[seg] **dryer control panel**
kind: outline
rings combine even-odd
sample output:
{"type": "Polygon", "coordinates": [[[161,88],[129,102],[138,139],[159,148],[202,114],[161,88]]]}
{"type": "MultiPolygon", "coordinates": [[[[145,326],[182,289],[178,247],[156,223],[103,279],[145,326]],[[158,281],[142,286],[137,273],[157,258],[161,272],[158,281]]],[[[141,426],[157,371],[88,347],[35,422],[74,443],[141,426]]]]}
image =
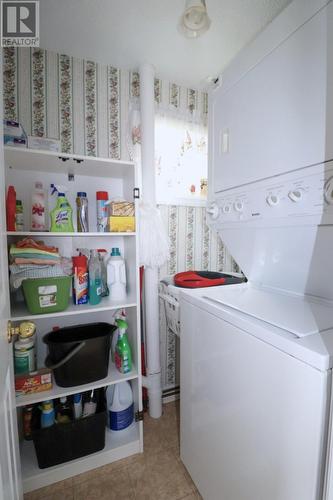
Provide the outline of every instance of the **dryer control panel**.
{"type": "Polygon", "coordinates": [[[208,220],[213,226],[228,226],[243,223],[259,225],[276,225],[333,224],[333,161],[314,166],[308,167],[255,182],[229,190],[221,191],[216,194],[216,199],[209,203],[207,208],[208,220]]]}

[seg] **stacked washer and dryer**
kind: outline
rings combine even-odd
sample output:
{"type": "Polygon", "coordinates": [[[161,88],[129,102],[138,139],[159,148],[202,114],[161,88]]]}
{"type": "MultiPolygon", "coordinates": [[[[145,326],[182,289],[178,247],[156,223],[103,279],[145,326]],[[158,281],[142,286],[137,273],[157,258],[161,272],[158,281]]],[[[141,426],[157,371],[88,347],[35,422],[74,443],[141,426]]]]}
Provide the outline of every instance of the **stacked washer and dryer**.
{"type": "Polygon", "coordinates": [[[209,223],[218,233],[248,279],[247,283],[204,289],[181,291],[181,458],[205,500],[333,500],[332,370],[333,364],[333,3],[323,0],[294,0],[225,71],[218,87],[210,94],[209,223]]]}

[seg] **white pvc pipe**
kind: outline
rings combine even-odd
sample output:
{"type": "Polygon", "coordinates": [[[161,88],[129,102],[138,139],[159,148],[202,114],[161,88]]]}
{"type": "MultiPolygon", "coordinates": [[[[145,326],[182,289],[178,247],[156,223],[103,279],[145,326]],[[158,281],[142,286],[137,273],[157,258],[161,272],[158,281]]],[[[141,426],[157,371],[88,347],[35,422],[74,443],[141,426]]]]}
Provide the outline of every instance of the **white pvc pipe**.
{"type": "MultiPolygon", "coordinates": [[[[159,324],[158,272],[158,270],[154,268],[145,267],[144,277],[145,281],[146,337],[147,375],[148,380],[149,412],[150,416],[154,418],[159,418],[162,414],[161,368],[160,357],[159,324]]],[[[154,69],[152,65],[145,63],[140,66],[140,98],[141,120],[141,153],[142,175],[142,198],[144,203],[149,203],[156,207],[154,154],[155,156],[154,137],[154,69]]]]}

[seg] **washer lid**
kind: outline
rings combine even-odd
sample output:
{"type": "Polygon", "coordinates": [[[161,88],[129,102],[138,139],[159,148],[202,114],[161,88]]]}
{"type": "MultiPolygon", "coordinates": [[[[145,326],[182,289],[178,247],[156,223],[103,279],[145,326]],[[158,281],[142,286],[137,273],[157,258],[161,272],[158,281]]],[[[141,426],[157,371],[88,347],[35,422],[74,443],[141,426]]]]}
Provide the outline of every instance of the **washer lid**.
{"type": "Polygon", "coordinates": [[[333,328],[333,307],[325,304],[312,301],[304,297],[300,297],[258,289],[248,285],[219,287],[206,293],[203,297],[238,311],[292,333],[298,337],[303,337],[324,331],[333,328]]]}

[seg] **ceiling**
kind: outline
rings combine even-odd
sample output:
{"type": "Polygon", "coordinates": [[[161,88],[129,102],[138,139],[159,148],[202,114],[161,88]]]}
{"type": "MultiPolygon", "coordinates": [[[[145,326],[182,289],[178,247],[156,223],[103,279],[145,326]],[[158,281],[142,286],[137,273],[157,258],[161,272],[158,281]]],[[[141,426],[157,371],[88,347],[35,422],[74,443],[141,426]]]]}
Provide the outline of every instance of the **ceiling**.
{"type": "Polygon", "coordinates": [[[284,7],[289,4],[291,0],[206,0],[208,12],[212,22],[210,30],[200,38],[189,40],[183,37],[177,30],[177,24],[185,5],[185,0],[40,0],[40,27],[41,47],[83,58],[89,59],[123,68],[135,69],[143,62],[150,62],[154,65],[159,76],[181,84],[197,87],[205,87],[208,78],[218,75],[243,47],[251,41],[284,7]]]}

